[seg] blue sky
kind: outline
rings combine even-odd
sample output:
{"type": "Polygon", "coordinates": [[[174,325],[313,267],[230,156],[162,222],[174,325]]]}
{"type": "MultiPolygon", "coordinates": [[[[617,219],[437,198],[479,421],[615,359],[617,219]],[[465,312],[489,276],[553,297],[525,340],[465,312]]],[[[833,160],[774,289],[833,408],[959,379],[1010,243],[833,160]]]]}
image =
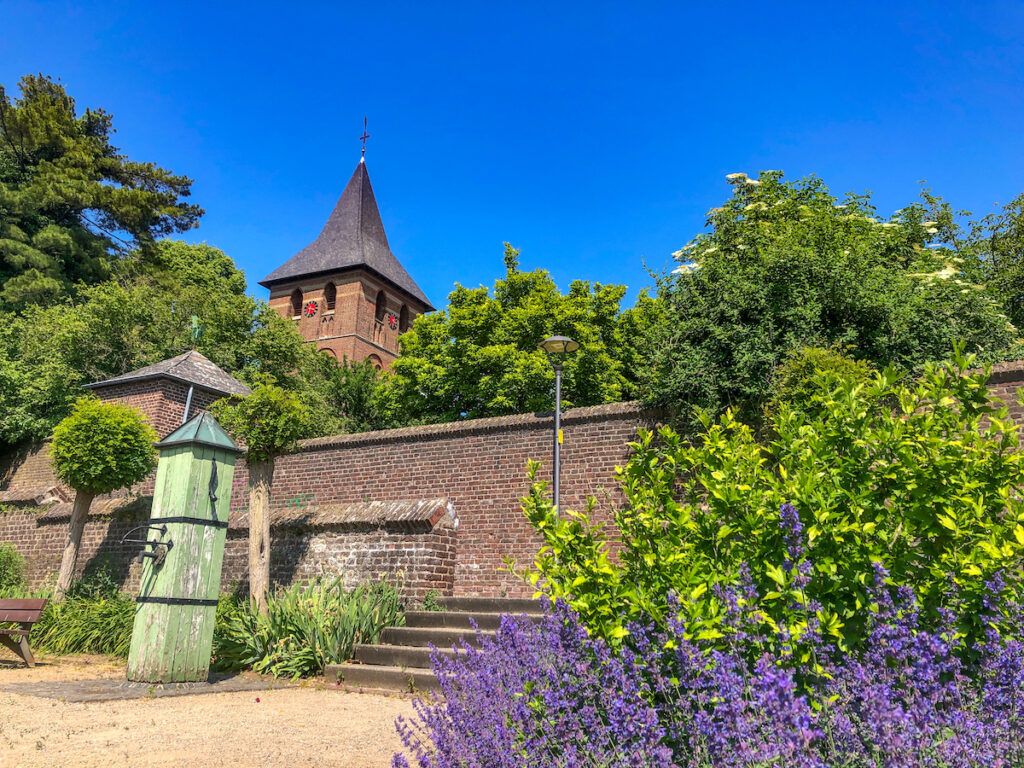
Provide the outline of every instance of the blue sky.
{"type": "Polygon", "coordinates": [[[985,213],[1024,190],[1024,3],[506,3],[163,3],[37,3],[0,1],[0,81],[10,89],[27,71],[58,75],[81,107],[103,107],[114,114],[118,145],[133,159],[151,161],[195,178],[194,199],[208,211],[199,228],[184,237],[222,247],[245,269],[253,295],[267,295],[255,282],[315,237],[358,160],[363,116],[369,116],[368,166],[393,250],[435,304],[441,306],[453,283],[490,285],[502,272],[502,240],[522,248],[522,266],[548,268],[563,287],[576,278],[630,285],[630,297],[651,281],[642,264],[662,270],[675,250],[703,229],[704,213],[729,195],[725,174],[782,168],[790,178],[816,173],[836,192],[871,190],[882,214],[915,200],[921,180],[958,206],[985,213]]]}

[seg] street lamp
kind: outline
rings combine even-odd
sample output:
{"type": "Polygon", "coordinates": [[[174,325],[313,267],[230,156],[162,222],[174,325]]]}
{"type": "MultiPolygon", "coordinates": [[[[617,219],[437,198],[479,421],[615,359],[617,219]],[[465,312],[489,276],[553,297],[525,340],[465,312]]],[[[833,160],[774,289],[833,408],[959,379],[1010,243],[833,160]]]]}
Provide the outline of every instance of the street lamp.
{"type": "Polygon", "coordinates": [[[554,445],[553,450],[553,500],[557,515],[560,499],[560,447],[562,440],[562,433],[560,425],[561,397],[561,381],[562,365],[566,355],[577,350],[580,346],[578,342],[564,336],[551,336],[540,343],[539,347],[546,353],[555,371],[554,445]]]}

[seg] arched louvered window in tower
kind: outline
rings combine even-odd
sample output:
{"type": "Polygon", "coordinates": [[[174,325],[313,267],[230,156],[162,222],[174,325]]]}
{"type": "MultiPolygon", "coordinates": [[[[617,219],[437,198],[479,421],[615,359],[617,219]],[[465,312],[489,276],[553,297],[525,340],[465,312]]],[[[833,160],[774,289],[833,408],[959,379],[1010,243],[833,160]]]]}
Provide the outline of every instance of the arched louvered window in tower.
{"type": "Polygon", "coordinates": [[[336,304],[336,287],[333,282],[328,282],[324,289],[325,311],[334,311],[336,304]]]}
{"type": "Polygon", "coordinates": [[[377,322],[383,323],[386,310],[386,298],[383,290],[378,292],[376,300],[375,317],[377,322]]]}
{"type": "Polygon", "coordinates": [[[300,316],[302,311],[302,307],[303,295],[301,289],[296,288],[291,295],[291,308],[293,317],[300,316]]]}
{"type": "Polygon", "coordinates": [[[409,311],[407,306],[403,305],[400,310],[399,323],[399,331],[402,333],[406,332],[409,328],[409,311]]]}

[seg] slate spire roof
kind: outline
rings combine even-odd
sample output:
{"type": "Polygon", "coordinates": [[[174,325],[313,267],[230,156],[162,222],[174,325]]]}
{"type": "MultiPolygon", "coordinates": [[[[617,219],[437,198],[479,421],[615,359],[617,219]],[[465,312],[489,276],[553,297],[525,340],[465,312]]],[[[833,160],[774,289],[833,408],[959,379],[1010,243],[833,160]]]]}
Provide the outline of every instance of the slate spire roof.
{"type": "Polygon", "coordinates": [[[170,378],[217,393],[227,395],[249,395],[251,390],[197,351],[191,350],[177,356],[104,381],[84,385],[89,389],[110,385],[155,378],[170,378]]]}
{"type": "Polygon", "coordinates": [[[426,296],[390,250],[365,164],[360,161],[345,188],[339,200],[318,237],[258,284],[268,287],[297,278],[363,267],[373,272],[425,304],[428,311],[434,309],[426,296]]]}

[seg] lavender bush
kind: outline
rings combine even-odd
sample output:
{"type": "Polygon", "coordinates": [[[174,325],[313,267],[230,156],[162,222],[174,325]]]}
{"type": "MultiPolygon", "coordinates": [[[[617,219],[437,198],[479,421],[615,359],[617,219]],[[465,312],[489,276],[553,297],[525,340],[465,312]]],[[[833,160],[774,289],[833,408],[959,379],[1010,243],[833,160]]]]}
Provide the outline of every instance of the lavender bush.
{"type": "MultiPolygon", "coordinates": [[[[801,592],[810,570],[799,542],[799,518],[784,508],[781,517],[793,583],[791,598],[806,618],[795,629],[767,624],[748,575],[732,588],[717,588],[725,612],[723,637],[696,639],[682,620],[670,619],[665,626],[631,624],[628,639],[617,651],[581,626],[578,615],[560,600],[538,624],[507,617],[494,637],[454,658],[435,658],[441,695],[416,702],[416,718],[397,724],[408,752],[393,759],[395,768],[417,765],[426,768],[626,766],[849,768],[1008,768],[1024,765],[1024,720],[1019,703],[1024,686],[1024,646],[1015,638],[1001,637],[994,627],[1002,608],[992,600],[985,607],[992,624],[984,640],[969,648],[950,611],[923,624],[918,599],[911,588],[890,585],[886,571],[878,565],[868,592],[873,608],[863,652],[844,653],[822,635],[818,606],[801,592]]],[[[989,595],[1006,594],[998,577],[986,585],[989,595]]],[[[675,600],[673,614],[686,615],[675,600]]]]}

